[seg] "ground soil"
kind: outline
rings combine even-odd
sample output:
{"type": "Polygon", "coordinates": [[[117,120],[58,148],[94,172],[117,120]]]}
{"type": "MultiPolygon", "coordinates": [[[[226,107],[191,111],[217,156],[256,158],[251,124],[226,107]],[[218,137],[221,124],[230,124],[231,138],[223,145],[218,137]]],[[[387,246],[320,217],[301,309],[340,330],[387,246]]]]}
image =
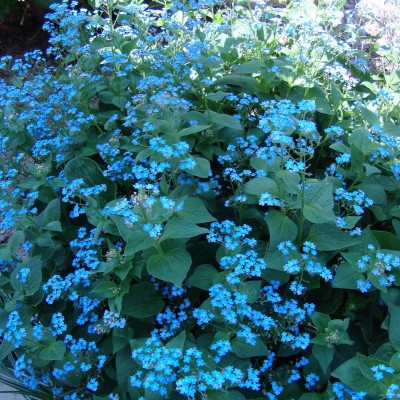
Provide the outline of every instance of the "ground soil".
{"type": "Polygon", "coordinates": [[[41,29],[44,22],[44,13],[32,3],[28,2],[19,2],[14,6],[13,11],[0,22],[0,57],[6,55],[10,55],[16,58],[20,58],[25,52],[37,49],[46,50],[48,35],[41,29]]]}

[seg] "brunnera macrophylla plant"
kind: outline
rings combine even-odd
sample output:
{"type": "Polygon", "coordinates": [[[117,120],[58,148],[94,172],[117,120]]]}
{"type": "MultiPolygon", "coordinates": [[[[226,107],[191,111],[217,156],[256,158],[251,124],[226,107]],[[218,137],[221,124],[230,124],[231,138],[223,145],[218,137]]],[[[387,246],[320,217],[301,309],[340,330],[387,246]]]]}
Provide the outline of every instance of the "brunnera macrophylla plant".
{"type": "Polygon", "coordinates": [[[50,34],[49,62],[40,52],[26,53],[22,59],[1,58],[1,68],[8,72],[0,83],[1,98],[0,151],[1,162],[0,227],[4,239],[0,247],[0,361],[8,382],[33,398],[46,399],[140,400],[175,399],[298,399],[302,400],[391,399],[400,398],[400,248],[399,73],[375,73],[369,69],[369,55],[357,48],[358,30],[341,8],[343,2],[320,2],[319,6],[297,1],[282,10],[263,3],[200,1],[153,3],[94,0],[91,12],[66,2],[54,5],[44,27],[50,34]]]}

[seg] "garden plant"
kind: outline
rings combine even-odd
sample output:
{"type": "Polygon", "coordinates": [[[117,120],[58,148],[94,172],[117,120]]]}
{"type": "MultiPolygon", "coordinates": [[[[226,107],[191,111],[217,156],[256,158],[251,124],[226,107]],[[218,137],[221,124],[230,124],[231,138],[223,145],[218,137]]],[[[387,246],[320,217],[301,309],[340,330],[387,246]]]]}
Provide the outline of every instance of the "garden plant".
{"type": "Polygon", "coordinates": [[[0,62],[0,197],[0,351],[1,379],[34,400],[129,400],[188,399],[205,400],[280,399],[307,400],[400,399],[400,184],[399,71],[394,56],[399,49],[387,49],[381,70],[371,61],[380,54],[375,39],[367,36],[344,8],[344,0],[290,1],[282,9],[260,1],[168,0],[150,3],[128,0],[92,0],[90,11],[73,2],[54,3],[44,26],[51,38],[47,55],[35,50],[18,59],[3,57],[0,62]]]}

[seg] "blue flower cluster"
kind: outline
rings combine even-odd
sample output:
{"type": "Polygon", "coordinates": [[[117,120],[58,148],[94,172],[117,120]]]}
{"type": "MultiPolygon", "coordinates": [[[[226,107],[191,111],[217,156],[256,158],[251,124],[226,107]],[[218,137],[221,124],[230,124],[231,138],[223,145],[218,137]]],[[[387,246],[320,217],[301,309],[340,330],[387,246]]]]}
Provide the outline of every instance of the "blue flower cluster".
{"type": "Polygon", "coordinates": [[[363,278],[359,278],[357,281],[357,285],[359,290],[364,293],[368,292],[372,288],[372,284],[376,287],[390,287],[396,282],[396,272],[400,267],[400,257],[397,256],[391,253],[386,253],[376,250],[374,245],[370,244],[368,247],[368,253],[363,255],[357,262],[358,270],[362,272],[363,278]]]}
{"type": "Polygon", "coordinates": [[[2,329],[0,333],[3,337],[3,339],[11,343],[16,348],[21,347],[23,340],[27,335],[26,329],[23,327],[24,325],[18,312],[19,311],[12,311],[8,316],[7,322],[4,330],[2,329]]]}
{"type": "Polygon", "coordinates": [[[360,215],[364,213],[364,209],[373,205],[373,200],[365,196],[365,192],[361,190],[357,190],[350,192],[347,191],[343,188],[336,189],[334,199],[340,202],[343,208],[349,213],[353,213],[357,215],[360,215]]]}
{"type": "MultiPolygon", "coordinates": [[[[239,369],[229,365],[222,370],[215,369],[210,371],[205,361],[203,353],[194,347],[184,351],[178,348],[167,348],[157,339],[148,339],[143,346],[133,351],[132,358],[144,368],[130,378],[130,382],[133,387],[144,387],[163,396],[167,395],[167,388],[169,384],[174,383],[177,391],[182,395],[189,398],[194,397],[196,393],[204,393],[209,389],[214,390],[225,389],[234,386],[256,390],[260,388],[259,371],[250,368],[244,373],[239,369]]],[[[223,352],[225,355],[228,350],[225,346],[223,352]]],[[[221,348],[221,342],[216,348],[221,348]]]]}
{"type": "Polygon", "coordinates": [[[46,302],[51,305],[58,299],[68,297],[69,301],[74,301],[79,297],[76,288],[82,285],[82,287],[88,287],[90,284],[90,277],[95,269],[99,266],[100,262],[98,258],[98,251],[92,248],[98,246],[103,240],[102,238],[95,240],[94,237],[95,230],[91,230],[89,237],[84,238],[87,234],[86,228],[80,228],[78,232],[78,237],[70,242],[71,249],[72,248],[78,249],[77,250],[71,264],[77,269],[63,278],[60,274],[53,274],[43,286],[44,293],[47,293],[46,302]]]}
{"type": "Polygon", "coordinates": [[[213,222],[210,226],[210,232],[207,236],[207,240],[211,243],[220,243],[224,245],[228,250],[234,250],[243,245],[246,246],[254,247],[256,243],[255,239],[250,239],[246,237],[251,231],[250,225],[236,226],[235,223],[229,220],[221,222],[213,222]]]}
{"type": "Polygon", "coordinates": [[[263,115],[259,118],[259,126],[267,135],[265,142],[266,145],[261,147],[257,150],[257,156],[262,159],[270,163],[277,157],[289,157],[286,168],[294,172],[303,170],[305,166],[302,161],[292,159],[289,154],[294,153],[305,156],[306,155],[313,156],[314,150],[320,139],[314,122],[299,118],[303,115],[315,111],[315,104],[313,101],[303,100],[296,105],[289,100],[282,100],[278,102],[274,100],[261,103],[261,107],[265,110],[263,115]],[[293,134],[296,130],[300,135],[296,138],[293,134]]]}
{"type": "Polygon", "coordinates": [[[175,309],[171,309],[171,307],[166,307],[163,312],[159,313],[156,317],[157,324],[163,326],[152,331],[152,336],[164,340],[171,337],[175,336],[178,331],[181,327],[183,322],[188,319],[188,314],[186,310],[191,306],[189,299],[183,299],[179,305],[175,306],[175,309]]]}
{"type": "Polygon", "coordinates": [[[330,281],[333,279],[333,275],[330,269],[320,263],[317,259],[317,253],[315,244],[307,241],[303,243],[302,254],[298,252],[296,247],[289,241],[279,243],[278,248],[285,257],[286,263],[283,267],[283,270],[288,273],[297,275],[301,272],[306,272],[311,276],[319,276],[326,281],[330,281]],[[292,253],[294,257],[290,258],[287,256],[292,253]]]}
{"type": "Polygon", "coordinates": [[[250,250],[243,254],[239,254],[232,256],[225,256],[220,259],[220,266],[225,270],[229,271],[229,272],[226,278],[227,282],[231,284],[237,284],[240,282],[241,278],[248,279],[252,277],[261,277],[262,270],[266,269],[266,264],[264,259],[258,258],[257,252],[250,250]]]}

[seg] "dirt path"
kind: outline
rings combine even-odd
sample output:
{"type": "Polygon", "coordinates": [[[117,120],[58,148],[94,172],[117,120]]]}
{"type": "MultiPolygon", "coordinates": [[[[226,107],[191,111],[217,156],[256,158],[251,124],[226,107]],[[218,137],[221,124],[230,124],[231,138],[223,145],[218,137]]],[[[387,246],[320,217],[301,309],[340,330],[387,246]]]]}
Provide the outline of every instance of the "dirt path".
{"type": "MultiPolygon", "coordinates": [[[[0,393],[0,399],[3,400],[24,400],[26,399],[22,396],[18,394],[14,394],[10,393],[11,394],[0,393]]],[[[4,384],[0,383],[0,391],[13,390],[4,385],[4,384]]]]}

